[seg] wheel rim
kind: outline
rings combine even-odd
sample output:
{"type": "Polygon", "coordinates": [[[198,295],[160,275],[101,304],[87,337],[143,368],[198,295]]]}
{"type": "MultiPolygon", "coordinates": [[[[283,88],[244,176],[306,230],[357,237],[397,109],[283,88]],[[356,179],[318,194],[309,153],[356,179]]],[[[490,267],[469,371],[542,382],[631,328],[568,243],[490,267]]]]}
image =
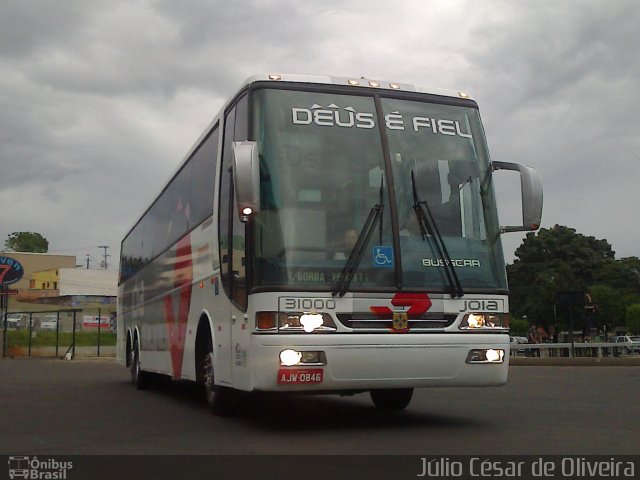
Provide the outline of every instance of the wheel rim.
{"type": "Polygon", "coordinates": [[[131,377],[133,382],[136,383],[139,376],[140,365],[139,362],[139,355],[137,354],[137,350],[135,347],[131,352],[131,377]]]}
{"type": "Polygon", "coordinates": [[[205,358],[204,367],[204,383],[206,391],[207,400],[209,404],[213,404],[215,397],[214,373],[213,368],[213,355],[210,351],[205,358]]]}

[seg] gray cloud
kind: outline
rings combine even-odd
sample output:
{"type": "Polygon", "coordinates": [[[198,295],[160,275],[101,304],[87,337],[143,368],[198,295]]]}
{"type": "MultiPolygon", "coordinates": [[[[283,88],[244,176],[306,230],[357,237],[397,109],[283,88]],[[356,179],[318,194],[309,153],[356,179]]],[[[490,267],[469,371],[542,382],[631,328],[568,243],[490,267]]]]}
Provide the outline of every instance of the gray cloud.
{"type": "Polygon", "coordinates": [[[47,45],[53,43],[57,45],[67,44],[73,44],[79,31],[84,23],[89,20],[98,5],[96,2],[85,2],[81,0],[70,0],[63,3],[10,0],[4,3],[0,12],[0,54],[4,57],[9,57],[19,60],[32,55],[47,45]]]}

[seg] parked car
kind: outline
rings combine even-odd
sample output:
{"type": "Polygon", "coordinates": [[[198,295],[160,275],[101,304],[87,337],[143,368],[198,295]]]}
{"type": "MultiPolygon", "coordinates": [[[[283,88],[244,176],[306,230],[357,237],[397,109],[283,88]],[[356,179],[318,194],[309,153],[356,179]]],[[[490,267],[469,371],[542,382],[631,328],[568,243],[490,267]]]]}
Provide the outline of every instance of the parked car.
{"type": "Polygon", "coordinates": [[[527,350],[523,350],[517,349],[514,347],[519,344],[524,344],[528,343],[528,341],[526,337],[518,336],[510,336],[510,343],[512,347],[512,355],[517,356],[527,355],[527,350]]]}
{"type": "Polygon", "coordinates": [[[58,320],[57,315],[53,314],[51,315],[47,315],[44,320],[43,319],[40,323],[40,329],[42,330],[51,331],[55,331],[57,330],[58,320]]]}
{"type": "Polygon", "coordinates": [[[611,339],[611,343],[629,344],[624,347],[626,352],[629,354],[634,353],[640,353],[640,336],[632,336],[627,335],[623,336],[617,336],[611,339]]]}
{"type": "Polygon", "coordinates": [[[24,328],[28,325],[28,316],[23,313],[9,313],[7,316],[7,329],[14,329],[18,330],[24,328]]]}

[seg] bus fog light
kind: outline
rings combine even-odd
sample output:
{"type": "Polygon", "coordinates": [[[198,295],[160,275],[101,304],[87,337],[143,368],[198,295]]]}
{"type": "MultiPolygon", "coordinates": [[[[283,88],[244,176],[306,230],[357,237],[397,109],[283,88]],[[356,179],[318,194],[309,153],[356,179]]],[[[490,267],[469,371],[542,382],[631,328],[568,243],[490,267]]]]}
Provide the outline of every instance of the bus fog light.
{"type": "Polygon", "coordinates": [[[281,365],[286,366],[294,366],[300,363],[302,357],[302,353],[291,349],[287,349],[280,353],[280,361],[281,365]]]}
{"type": "Polygon", "coordinates": [[[466,363],[471,364],[502,364],[504,361],[505,351],[501,349],[475,349],[470,351],[467,357],[466,363]]]}
{"type": "Polygon", "coordinates": [[[300,363],[307,365],[327,365],[326,355],[324,351],[303,351],[300,363]]]}
{"type": "Polygon", "coordinates": [[[301,363],[318,363],[318,352],[302,352],[301,359],[301,363]]]}
{"type": "Polygon", "coordinates": [[[484,362],[485,358],[482,351],[478,350],[472,350],[469,355],[468,359],[468,363],[479,363],[484,362]]]}
{"type": "Polygon", "coordinates": [[[486,351],[486,358],[489,363],[497,363],[501,362],[504,355],[504,351],[502,350],[498,350],[490,349],[486,351]]]}

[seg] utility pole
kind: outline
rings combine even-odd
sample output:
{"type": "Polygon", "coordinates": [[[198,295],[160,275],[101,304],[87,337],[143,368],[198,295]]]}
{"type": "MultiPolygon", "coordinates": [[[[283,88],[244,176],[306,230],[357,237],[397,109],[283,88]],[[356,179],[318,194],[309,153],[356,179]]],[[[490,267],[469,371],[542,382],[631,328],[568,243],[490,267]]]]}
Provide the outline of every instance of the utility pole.
{"type": "Polygon", "coordinates": [[[107,254],[107,249],[110,248],[108,245],[102,245],[97,247],[100,248],[104,249],[104,253],[103,255],[104,259],[103,266],[105,270],[106,270],[108,266],[108,262],[107,260],[109,256],[111,255],[107,254]]]}

